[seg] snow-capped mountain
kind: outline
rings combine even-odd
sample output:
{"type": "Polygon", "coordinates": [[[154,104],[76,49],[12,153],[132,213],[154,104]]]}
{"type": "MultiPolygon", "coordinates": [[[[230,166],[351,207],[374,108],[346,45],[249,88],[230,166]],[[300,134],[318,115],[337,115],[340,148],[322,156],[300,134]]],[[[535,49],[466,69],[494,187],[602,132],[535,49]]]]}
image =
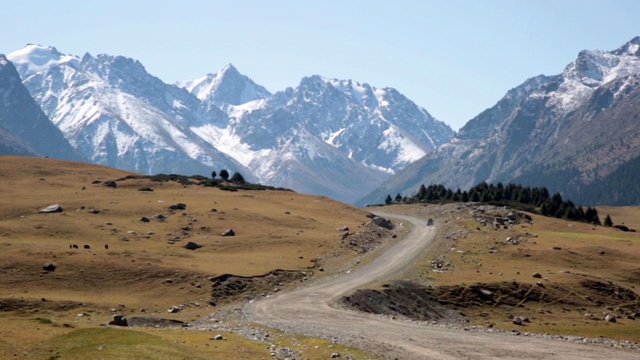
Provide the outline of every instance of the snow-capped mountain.
{"type": "Polygon", "coordinates": [[[613,195],[605,196],[586,191],[612,179],[617,172],[629,167],[640,155],[640,49],[640,36],[613,51],[583,51],[557,76],[536,76],[509,92],[496,105],[469,121],[449,143],[443,145],[420,160],[408,166],[399,174],[359,202],[359,204],[381,202],[387,194],[412,194],[422,184],[444,184],[448,187],[465,189],[482,181],[493,182],[510,181],[539,186],[545,186],[586,204],[601,203],[613,204],[613,195]]]}
{"type": "Polygon", "coordinates": [[[58,128],[54,126],[31,96],[29,92],[24,86],[19,75],[14,66],[4,55],[0,54],[0,152],[4,154],[27,155],[38,155],[70,160],[82,160],[81,156],[74,151],[58,128]]]}
{"type": "Polygon", "coordinates": [[[64,134],[74,148],[95,163],[146,173],[168,172],[205,175],[223,168],[242,172],[248,180],[331,197],[350,202],[368,193],[388,177],[451,138],[454,133],[449,126],[438,120],[394,89],[377,88],[350,80],[337,80],[314,76],[303,78],[298,87],[272,94],[230,65],[217,72],[198,79],[169,85],[149,74],[138,61],[120,56],[86,54],[81,57],[63,54],[52,47],[30,45],[7,56],[16,66],[25,85],[50,119],[64,134]]]}
{"type": "MultiPolygon", "coordinates": [[[[263,182],[292,188],[298,191],[326,195],[350,202],[362,196],[386,178],[411,162],[420,158],[453,135],[453,131],[395,90],[389,88],[379,89],[349,80],[342,81],[315,76],[302,78],[298,87],[279,92],[269,97],[226,107],[230,119],[226,129],[210,124],[193,128],[195,132],[249,168],[263,182]]],[[[199,93],[198,96],[204,98],[206,94],[199,93]]]]}
{"type": "Polygon", "coordinates": [[[64,134],[74,148],[95,163],[146,173],[161,173],[210,174],[211,170],[224,168],[245,172],[249,179],[253,179],[245,168],[193,133],[190,127],[226,121],[226,115],[220,111],[203,111],[199,99],[183,89],[163,83],[160,79],[148,74],[140,62],[124,57],[103,55],[93,56],[89,54],[79,57],[62,54],[54,48],[35,45],[30,45],[8,55],[8,59],[15,64],[25,85],[50,119],[64,134]]]}
{"type": "Polygon", "coordinates": [[[257,84],[245,75],[240,74],[231,63],[215,74],[208,74],[202,78],[176,83],[177,86],[185,88],[201,100],[207,109],[218,108],[225,110],[231,105],[239,105],[256,100],[270,97],[271,93],[263,87],[257,84]]]}

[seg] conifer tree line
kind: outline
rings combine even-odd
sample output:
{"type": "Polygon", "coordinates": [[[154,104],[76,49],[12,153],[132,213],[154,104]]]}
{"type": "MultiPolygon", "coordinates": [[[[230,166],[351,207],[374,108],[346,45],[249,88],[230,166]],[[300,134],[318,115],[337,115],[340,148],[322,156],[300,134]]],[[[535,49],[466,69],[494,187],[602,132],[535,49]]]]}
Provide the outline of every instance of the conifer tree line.
{"type": "MultiPolygon", "coordinates": [[[[581,206],[576,206],[571,200],[563,200],[559,193],[550,194],[546,187],[533,187],[511,184],[503,185],[502,183],[492,184],[482,182],[466,191],[458,189],[454,191],[442,185],[432,185],[426,186],[422,185],[417,193],[411,197],[403,197],[398,193],[394,199],[388,194],[385,200],[385,204],[398,203],[441,203],[464,202],[477,202],[500,206],[507,206],[517,209],[532,212],[545,216],[602,225],[597,211],[593,206],[585,209],[581,206]]],[[[604,225],[609,226],[613,224],[608,214],[604,225]]]]}

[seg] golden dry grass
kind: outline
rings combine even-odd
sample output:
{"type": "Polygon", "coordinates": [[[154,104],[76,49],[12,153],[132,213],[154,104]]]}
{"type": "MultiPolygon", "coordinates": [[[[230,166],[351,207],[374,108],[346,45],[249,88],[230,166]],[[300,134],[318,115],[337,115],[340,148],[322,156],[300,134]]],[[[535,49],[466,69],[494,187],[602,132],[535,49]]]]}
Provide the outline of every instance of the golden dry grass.
{"type": "MultiPolygon", "coordinates": [[[[109,321],[114,308],[120,313],[192,320],[212,312],[214,308],[207,305],[210,295],[209,277],[226,273],[249,276],[263,274],[274,269],[300,270],[313,267],[312,259],[339,257],[346,261],[356,255],[340,247],[337,228],[344,226],[357,230],[367,218],[365,211],[319,196],[309,196],[286,191],[225,191],[215,188],[182,185],[176,182],[154,182],[147,179],[118,180],[116,189],[92,182],[118,179],[132,173],[95,165],[39,158],[0,156],[0,177],[4,183],[0,190],[0,266],[0,298],[24,301],[26,305],[0,309],[4,314],[0,322],[2,356],[10,353],[15,339],[39,341],[61,336],[59,340],[72,342],[77,330],[90,329],[109,321]],[[52,204],[61,204],[63,213],[39,214],[38,210],[52,204]],[[178,314],[167,314],[167,307],[180,304],[194,304],[178,314]],[[194,251],[182,248],[188,240],[204,246],[194,251]],[[169,211],[168,205],[186,203],[186,210],[169,211]],[[43,271],[42,264],[53,262],[58,268],[53,272],[43,271]],[[226,229],[233,229],[237,236],[227,237],[220,236],[226,229]],[[167,216],[166,222],[152,218],[158,213],[167,216]],[[34,321],[38,317],[52,322],[55,326],[34,321]],[[154,192],[137,191],[143,187],[151,187],[154,192]],[[66,301],[76,302],[72,307],[61,306],[66,301]],[[172,245],[168,242],[175,237],[181,238],[172,245]],[[148,217],[151,222],[140,222],[141,217],[148,217]],[[79,245],[79,249],[70,249],[71,244],[79,245]],[[79,312],[90,316],[77,317],[79,312]]],[[[96,338],[110,334],[98,332],[96,338]]]]}

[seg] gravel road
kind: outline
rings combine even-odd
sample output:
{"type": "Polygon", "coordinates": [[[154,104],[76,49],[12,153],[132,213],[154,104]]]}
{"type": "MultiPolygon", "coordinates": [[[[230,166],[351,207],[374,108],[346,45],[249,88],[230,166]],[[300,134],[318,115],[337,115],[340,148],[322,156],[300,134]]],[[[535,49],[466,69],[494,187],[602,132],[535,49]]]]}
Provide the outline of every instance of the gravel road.
{"type": "Polygon", "coordinates": [[[428,246],[435,239],[436,227],[427,226],[424,219],[377,212],[377,215],[413,224],[412,232],[373,261],[351,272],[317,282],[291,292],[281,293],[249,303],[242,310],[248,320],[286,331],[307,335],[328,337],[342,343],[358,347],[384,358],[396,359],[574,359],[578,360],[595,359],[640,359],[640,352],[631,350],[558,340],[556,336],[526,336],[513,333],[489,333],[485,331],[466,331],[462,328],[433,325],[417,322],[403,321],[342,309],[335,305],[337,299],[369,284],[393,278],[401,278],[402,273],[419,257],[423,256],[428,246]]]}

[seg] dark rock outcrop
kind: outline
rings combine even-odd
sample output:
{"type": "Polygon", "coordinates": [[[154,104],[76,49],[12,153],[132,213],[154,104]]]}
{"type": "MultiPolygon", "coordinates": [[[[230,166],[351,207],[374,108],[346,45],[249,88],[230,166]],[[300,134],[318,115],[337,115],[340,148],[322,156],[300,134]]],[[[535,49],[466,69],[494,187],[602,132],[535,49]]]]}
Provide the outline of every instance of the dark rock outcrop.
{"type": "Polygon", "coordinates": [[[189,241],[184,247],[189,250],[194,250],[198,249],[202,247],[203,246],[194,242],[189,241]]]}

